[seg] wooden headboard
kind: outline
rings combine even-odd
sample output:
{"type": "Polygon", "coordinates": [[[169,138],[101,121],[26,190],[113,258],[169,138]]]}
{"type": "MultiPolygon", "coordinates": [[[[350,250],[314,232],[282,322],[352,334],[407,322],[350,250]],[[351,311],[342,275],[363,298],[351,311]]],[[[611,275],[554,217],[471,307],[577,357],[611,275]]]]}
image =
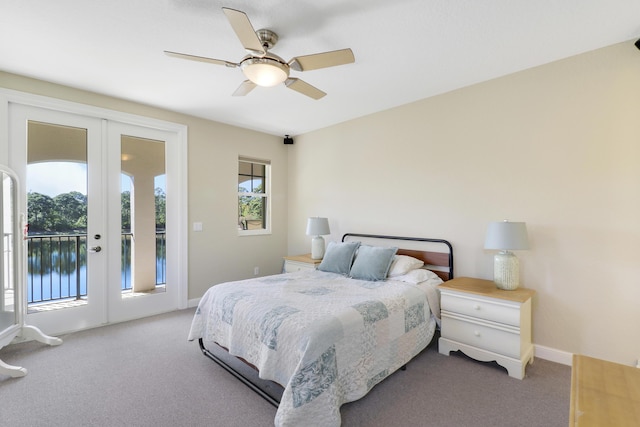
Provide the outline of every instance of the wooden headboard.
{"type": "Polygon", "coordinates": [[[440,239],[377,235],[353,233],[347,233],[342,236],[342,241],[354,241],[366,239],[382,246],[394,246],[398,247],[397,255],[407,255],[424,261],[425,267],[432,271],[445,281],[453,279],[454,275],[453,252],[452,246],[447,240],[440,239]],[[402,248],[403,242],[405,246],[412,248],[402,248]],[[423,251],[421,247],[425,248],[423,251]]]}

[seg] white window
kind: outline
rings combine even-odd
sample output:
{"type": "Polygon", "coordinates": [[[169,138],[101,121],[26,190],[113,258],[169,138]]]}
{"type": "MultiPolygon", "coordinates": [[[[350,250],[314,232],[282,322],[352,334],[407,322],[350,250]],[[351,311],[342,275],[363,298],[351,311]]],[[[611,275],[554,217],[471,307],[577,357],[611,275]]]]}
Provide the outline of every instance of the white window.
{"type": "Polygon", "coordinates": [[[252,159],[240,157],[238,163],[238,231],[240,235],[268,234],[271,232],[270,205],[270,161],[252,159]]]}

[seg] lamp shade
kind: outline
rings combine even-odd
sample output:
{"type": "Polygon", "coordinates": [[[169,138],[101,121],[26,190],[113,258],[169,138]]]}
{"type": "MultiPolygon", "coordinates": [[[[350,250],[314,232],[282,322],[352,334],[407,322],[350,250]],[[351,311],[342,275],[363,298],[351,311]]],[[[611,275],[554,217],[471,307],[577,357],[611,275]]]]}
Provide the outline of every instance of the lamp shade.
{"type": "Polygon", "coordinates": [[[241,69],[247,78],[258,86],[271,87],[281,83],[285,81],[289,75],[289,69],[282,63],[275,59],[267,57],[263,58],[255,58],[251,57],[241,62],[241,69]]]}
{"type": "Polygon", "coordinates": [[[317,236],[330,234],[330,230],[328,220],[328,218],[316,217],[310,217],[308,219],[306,233],[308,235],[317,236]]]}
{"type": "Polygon", "coordinates": [[[525,222],[510,222],[506,220],[501,222],[494,222],[490,223],[487,231],[485,243],[485,249],[508,250],[524,250],[529,248],[526,226],[525,222]]]}

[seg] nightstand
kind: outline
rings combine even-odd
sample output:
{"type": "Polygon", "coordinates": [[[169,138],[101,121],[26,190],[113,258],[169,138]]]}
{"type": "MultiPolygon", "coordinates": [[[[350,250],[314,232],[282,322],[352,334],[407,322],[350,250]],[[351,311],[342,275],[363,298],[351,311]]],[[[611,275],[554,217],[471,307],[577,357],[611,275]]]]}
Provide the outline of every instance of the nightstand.
{"type": "Polygon", "coordinates": [[[310,254],[303,254],[305,255],[289,256],[284,256],[284,263],[283,272],[288,273],[298,271],[304,269],[316,269],[319,264],[321,263],[322,259],[312,259],[310,254]]]}
{"type": "Polygon", "coordinates": [[[447,355],[452,351],[460,350],[468,356],[481,361],[494,361],[507,369],[509,376],[520,379],[524,378],[525,368],[528,363],[533,363],[534,351],[531,339],[531,301],[535,291],[524,288],[513,290],[502,290],[497,288],[493,281],[463,277],[450,280],[438,286],[441,296],[441,337],[439,341],[439,353],[447,355]]]}

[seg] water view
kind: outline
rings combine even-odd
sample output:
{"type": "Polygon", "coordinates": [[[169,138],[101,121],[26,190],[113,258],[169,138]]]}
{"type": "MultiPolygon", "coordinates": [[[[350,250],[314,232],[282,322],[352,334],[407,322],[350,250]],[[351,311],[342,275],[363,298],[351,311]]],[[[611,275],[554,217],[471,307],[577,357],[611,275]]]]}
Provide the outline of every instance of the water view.
{"type": "MultiPolygon", "coordinates": [[[[44,235],[38,236],[30,235],[27,239],[27,291],[28,303],[37,303],[72,298],[81,298],[87,296],[86,253],[86,235],[64,235],[44,235]]],[[[131,290],[131,233],[122,234],[121,269],[121,290],[131,290]]],[[[156,232],[156,285],[164,284],[166,280],[166,249],[165,232],[156,232]]]]}
{"type": "MultiPolygon", "coordinates": [[[[27,296],[29,304],[73,298],[79,299],[87,296],[87,216],[86,163],[62,162],[42,162],[28,165],[27,174],[27,276],[27,296]],[[61,176],[66,179],[57,180],[61,176]]],[[[132,255],[132,178],[123,173],[121,177],[121,263],[120,285],[123,292],[132,289],[131,263],[132,255]]],[[[155,225],[156,229],[155,248],[156,285],[164,284],[166,280],[166,265],[165,212],[166,200],[164,174],[154,180],[155,191],[151,200],[155,200],[155,225]]],[[[152,209],[149,220],[154,221],[152,209]]]]}

